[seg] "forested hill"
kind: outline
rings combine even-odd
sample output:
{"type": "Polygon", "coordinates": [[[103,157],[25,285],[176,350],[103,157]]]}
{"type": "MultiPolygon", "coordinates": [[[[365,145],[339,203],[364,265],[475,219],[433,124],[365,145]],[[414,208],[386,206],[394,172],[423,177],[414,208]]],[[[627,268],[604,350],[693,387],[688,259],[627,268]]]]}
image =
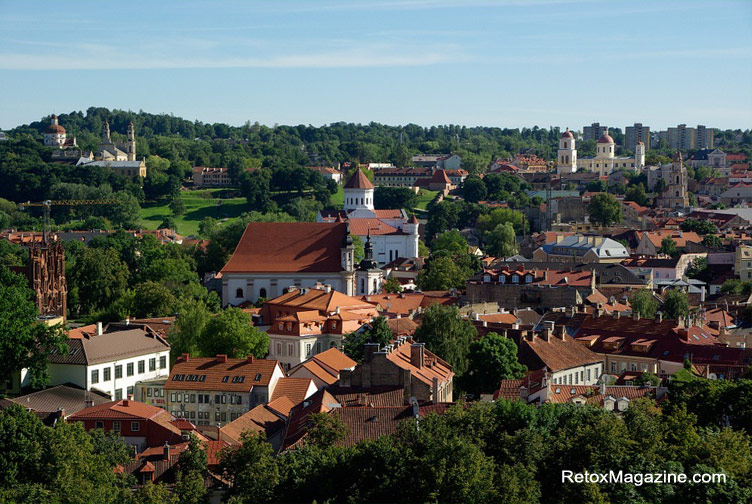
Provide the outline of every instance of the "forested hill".
{"type": "MultiPolygon", "coordinates": [[[[271,167],[278,163],[303,165],[312,163],[331,164],[348,161],[361,162],[391,162],[398,166],[407,166],[411,156],[416,153],[455,152],[463,158],[463,164],[470,170],[485,168],[494,158],[510,156],[520,152],[532,152],[546,159],[554,159],[559,135],[559,128],[506,129],[485,127],[445,126],[422,127],[417,125],[391,126],[374,123],[367,124],[337,123],[319,127],[307,125],[270,127],[248,122],[239,128],[220,123],[192,122],[172,115],[135,112],[92,107],[85,111],[59,115],[59,123],[77,138],[79,146],[85,149],[95,149],[99,142],[105,120],[109,120],[113,139],[124,139],[128,122],[133,120],[138,141],[138,154],[154,154],[173,160],[184,159],[195,165],[228,166],[238,157],[251,159],[255,162],[271,167]]],[[[43,118],[39,121],[13,129],[10,134],[31,133],[40,138],[50,119],[43,118]]]]}

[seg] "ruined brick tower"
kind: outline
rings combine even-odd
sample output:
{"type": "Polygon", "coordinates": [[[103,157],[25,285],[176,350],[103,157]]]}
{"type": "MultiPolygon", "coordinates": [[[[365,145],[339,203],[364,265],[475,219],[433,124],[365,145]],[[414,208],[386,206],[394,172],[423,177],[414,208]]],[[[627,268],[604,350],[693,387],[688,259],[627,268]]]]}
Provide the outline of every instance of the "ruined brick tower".
{"type": "Polygon", "coordinates": [[[40,315],[66,317],[67,299],[67,286],[65,276],[65,258],[64,249],[60,241],[53,239],[46,240],[39,244],[33,243],[29,250],[28,276],[31,288],[34,292],[34,299],[39,311],[40,315]]]}

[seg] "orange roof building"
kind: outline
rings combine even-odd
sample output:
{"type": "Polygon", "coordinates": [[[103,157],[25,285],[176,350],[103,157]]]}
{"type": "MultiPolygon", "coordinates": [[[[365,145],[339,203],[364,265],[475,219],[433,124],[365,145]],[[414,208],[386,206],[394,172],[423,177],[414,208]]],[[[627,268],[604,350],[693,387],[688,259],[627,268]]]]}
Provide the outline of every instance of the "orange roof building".
{"type": "Polygon", "coordinates": [[[223,304],[237,306],[246,301],[255,302],[260,298],[271,298],[280,296],[288,286],[313,286],[317,283],[330,285],[334,289],[349,295],[353,294],[355,264],[354,249],[347,224],[343,222],[325,223],[266,223],[256,222],[248,224],[233,254],[221,271],[223,304]]]}
{"type": "Polygon", "coordinates": [[[331,348],[323,352],[313,356],[290,370],[289,377],[310,378],[319,389],[325,387],[335,384],[339,379],[341,371],[354,369],[357,364],[355,361],[336,348],[331,348]]]}
{"type": "Polygon", "coordinates": [[[195,358],[185,354],[176,362],[164,387],[168,410],[176,417],[185,418],[199,425],[223,425],[238,418],[259,404],[265,404],[271,400],[277,385],[285,375],[280,364],[277,360],[257,359],[250,356],[244,359],[236,358],[229,358],[225,355],[219,355],[214,358],[195,358]]]}

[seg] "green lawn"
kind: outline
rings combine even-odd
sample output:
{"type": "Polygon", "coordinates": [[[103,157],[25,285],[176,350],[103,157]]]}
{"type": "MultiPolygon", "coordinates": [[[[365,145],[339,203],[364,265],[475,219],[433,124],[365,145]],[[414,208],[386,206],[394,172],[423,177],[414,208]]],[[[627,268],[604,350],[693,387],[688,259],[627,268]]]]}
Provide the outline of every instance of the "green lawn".
{"type": "Polygon", "coordinates": [[[330,201],[333,206],[338,209],[342,208],[344,205],[344,190],[342,185],[339,185],[338,188],[337,193],[331,196],[330,201]]]}
{"type": "MultiPolygon", "coordinates": [[[[222,189],[208,189],[204,190],[181,191],[181,198],[184,202],[186,207],[186,213],[175,218],[178,233],[185,236],[197,235],[199,222],[207,216],[220,220],[237,218],[240,214],[247,210],[247,204],[245,198],[234,198],[222,199],[218,198],[222,189]]],[[[167,216],[171,215],[167,201],[162,203],[145,203],[141,210],[141,225],[146,229],[156,229],[167,216]]]]}
{"type": "Polygon", "coordinates": [[[416,208],[423,210],[425,210],[429,202],[433,200],[438,192],[439,191],[432,191],[421,189],[419,192],[417,200],[417,204],[416,208]]]}

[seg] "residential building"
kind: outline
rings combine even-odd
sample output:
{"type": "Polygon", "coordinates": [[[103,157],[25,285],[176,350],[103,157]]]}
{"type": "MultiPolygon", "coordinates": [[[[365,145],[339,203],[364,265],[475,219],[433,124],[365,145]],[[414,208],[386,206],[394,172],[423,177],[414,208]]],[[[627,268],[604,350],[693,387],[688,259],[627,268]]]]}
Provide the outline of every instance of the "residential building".
{"type": "Polygon", "coordinates": [[[342,173],[338,170],[332,167],[326,166],[309,166],[308,169],[315,171],[321,174],[325,179],[329,179],[334,180],[337,184],[341,183],[342,177],[342,173]]]}
{"type": "Polygon", "coordinates": [[[227,187],[232,185],[232,181],[227,168],[208,167],[202,166],[195,166],[192,171],[192,182],[195,187],[227,187]]]}
{"type": "Polygon", "coordinates": [[[694,148],[699,149],[712,149],[714,144],[714,128],[707,128],[703,125],[698,125],[696,129],[695,138],[695,144],[694,148]]]}
{"type": "Polygon", "coordinates": [[[748,183],[740,182],[731,186],[719,195],[719,199],[721,203],[727,206],[733,206],[752,201],[752,184],[748,183]]]}
{"type": "Polygon", "coordinates": [[[265,303],[261,311],[262,323],[270,325],[267,331],[269,338],[269,357],[278,360],[286,371],[331,348],[341,348],[344,335],[357,330],[379,313],[372,304],[325,287],[321,289],[292,289],[280,296],[265,303]]]}
{"type": "MultiPolygon", "coordinates": [[[[374,174],[374,183],[379,186],[398,187],[423,187],[428,188],[428,182],[433,176],[437,168],[419,167],[411,167],[409,168],[386,168],[378,170],[374,174]]],[[[463,169],[447,169],[443,170],[453,186],[458,186],[462,184],[469,174],[469,172],[463,169]]]]}
{"type": "Polygon", "coordinates": [[[126,399],[122,399],[92,406],[79,411],[68,419],[72,422],[81,422],[86,430],[99,429],[119,434],[127,445],[136,448],[139,452],[149,447],[158,447],[183,441],[181,429],[171,423],[176,419],[163,409],[126,399]]]}
{"type": "Polygon", "coordinates": [[[225,355],[219,355],[214,358],[194,358],[186,354],[177,360],[164,387],[167,400],[167,409],[174,417],[186,419],[199,425],[223,425],[238,418],[259,404],[268,403],[271,399],[279,380],[284,377],[284,371],[277,360],[257,359],[250,356],[244,359],[230,358],[225,355]]]}
{"type": "Polygon", "coordinates": [[[460,169],[461,163],[461,157],[455,154],[452,153],[448,154],[424,154],[414,155],[412,158],[412,162],[415,166],[428,167],[436,167],[442,170],[455,170],[460,169]]]}
{"type": "Polygon", "coordinates": [[[339,387],[346,388],[399,387],[403,389],[405,397],[415,397],[419,402],[452,402],[454,372],[452,366],[425,348],[423,343],[414,343],[411,338],[399,338],[381,350],[378,344],[366,343],[363,363],[357,366],[351,371],[344,370],[340,372],[339,387]]]}
{"type": "Polygon", "coordinates": [[[549,308],[582,305],[586,297],[593,293],[595,288],[595,276],[591,271],[585,270],[576,271],[564,268],[554,269],[542,269],[526,268],[522,263],[515,268],[511,268],[505,265],[492,269],[485,269],[467,281],[466,288],[466,298],[471,303],[493,302],[506,309],[514,309],[522,307],[534,307],[549,308]]]}
{"type": "Polygon", "coordinates": [[[518,344],[518,360],[530,369],[546,369],[551,384],[570,385],[593,385],[597,383],[601,375],[605,372],[604,359],[571,337],[564,326],[555,329],[554,322],[543,322],[543,329],[537,335],[532,331],[527,331],[518,344]]]}
{"type": "Polygon", "coordinates": [[[599,122],[595,122],[588,126],[583,126],[583,134],[582,136],[584,141],[591,140],[596,141],[602,136],[608,133],[608,127],[604,125],[602,127],[599,122]]]}
{"type": "Polygon", "coordinates": [[[646,150],[650,149],[650,126],[645,126],[641,123],[634,123],[633,127],[628,125],[625,129],[625,143],[624,147],[628,150],[635,151],[639,142],[642,142],[646,150]]]}
{"type": "MultiPolygon", "coordinates": [[[[70,385],[59,385],[6,400],[11,404],[15,403],[30,410],[48,426],[54,426],[57,421],[62,421],[88,407],[112,401],[110,395],[94,390],[88,390],[70,385]]],[[[4,405],[0,405],[0,409],[4,409],[4,405]]]]}
{"type": "Polygon", "coordinates": [[[700,252],[697,248],[702,242],[703,238],[694,231],[687,232],[671,229],[662,229],[656,231],[636,232],[639,239],[638,246],[634,249],[634,253],[641,256],[657,256],[661,254],[660,250],[662,246],[663,240],[669,238],[675,242],[677,249],[683,252],[700,252]]]}
{"type": "Polygon", "coordinates": [[[698,253],[694,254],[682,254],[676,257],[661,257],[647,256],[649,257],[635,256],[621,263],[630,270],[636,273],[646,270],[650,271],[650,276],[654,284],[660,281],[682,279],[687,270],[695,259],[707,257],[707,253],[698,253]]]}
{"type": "Polygon", "coordinates": [[[359,167],[344,186],[344,210],[322,210],[317,216],[317,221],[326,223],[347,222],[350,228],[350,233],[360,237],[364,242],[370,240],[373,246],[374,258],[380,266],[399,258],[418,258],[419,223],[415,216],[408,217],[404,209],[391,209],[375,210],[374,205],[374,187],[359,167]]]}
{"type": "Polygon", "coordinates": [[[280,449],[284,438],[287,416],[274,409],[268,404],[259,405],[227,424],[221,427],[218,434],[222,441],[226,442],[232,446],[237,446],[242,444],[242,437],[243,433],[248,432],[257,433],[264,432],[266,441],[271,444],[272,448],[276,452],[280,449]]]}
{"type": "MultiPolygon", "coordinates": [[[[155,378],[169,375],[169,344],[158,334],[147,326],[137,326],[129,327],[124,324],[109,324],[104,331],[100,323],[69,330],[67,342],[68,350],[67,354],[61,354],[54,351],[49,357],[48,373],[50,385],[72,384],[87,390],[96,390],[116,399],[128,398],[134,394],[134,385],[141,380],[155,378]]],[[[16,393],[20,392],[19,383],[14,376],[13,385],[7,392],[16,393]]],[[[22,369],[20,387],[28,387],[26,371],[22,369]]]]}
{"type": "Polygon", "coordinates": [[[735,250],[734,273],[737,276],[743,281],[752,280],[752,245],[746,244],[738,244],[735,250]]]}
{"type": "Polygon", "coordinates": [[[354,250],[348,224],[343,222],[327,223],[267,223],[257,222],[248,224],[233,254],[221,271],[223,305],[238,305],[247,301],[254,303],[260,298],[273,298],[281,295],[287,287],[313,287],[317,284],[328,284],[334,289],[351,296],[354,292],[354,277],[355,273],[354,250]]]}
{"type": "Polygon", "coordinates": [[[623,244],[611,239],[600,236],[575,234],[570,236],[565,236],[557,234],[554,241],[546,243],[533,252],[533,259],[537,262],[574,262],[617,263],[629,257],[629,253],[623,244]]]}

